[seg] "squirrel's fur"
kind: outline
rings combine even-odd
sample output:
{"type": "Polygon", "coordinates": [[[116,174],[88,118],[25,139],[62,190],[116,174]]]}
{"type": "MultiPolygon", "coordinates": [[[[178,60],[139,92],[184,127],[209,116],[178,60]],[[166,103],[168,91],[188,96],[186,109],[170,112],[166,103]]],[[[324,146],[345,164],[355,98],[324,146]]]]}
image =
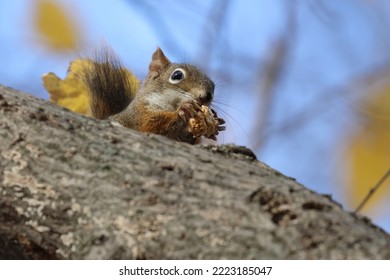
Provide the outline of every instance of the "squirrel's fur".
{"type": "Polygon", "coordinates": [[[90,68],[84,68],[84,81],[91,93],[90,106],[92,114],[95,118],[101,119],[105,119],[124,110],[130,103],[135,93],[132,93],[130,83],[127,72],[115,54],[109,48],[104,48],[102,51],[96,52],[90,68]]]}
{"type": "MultiPolygon", "coordinates": [[[[85,69],[84,82],[89,90],[91,98],[90,105],[92,113],[95,118],[104,119],[108,118],[126,127],[141,131],[164,135],[169,138],[194,144],[199,139],[195,139],[188,129],[188,119],[195,117],[200,110],[200,105],[209,106],[212,101],[214,93],[214,83],[202,72],[193,65],[171,63],[159,47],[153,54],[148,74],[137,93],[131,92],[130,82],[125,70],[113,52],[105,49],[94,58],[91,68],[85,69]]],[[[223,120],[216,117],[219,123],[224,124],[223,120]]],[[[223,129],[221,126],[216,133],[223,129]]]]}

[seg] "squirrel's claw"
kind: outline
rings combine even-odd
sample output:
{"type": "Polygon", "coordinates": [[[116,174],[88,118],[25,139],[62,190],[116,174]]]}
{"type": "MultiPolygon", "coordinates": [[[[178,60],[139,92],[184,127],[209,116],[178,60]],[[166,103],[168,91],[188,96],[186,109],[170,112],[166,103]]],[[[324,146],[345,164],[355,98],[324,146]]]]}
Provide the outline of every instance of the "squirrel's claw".
{"type": "Polygon", "coordinates": [[[181,104],[178,110],[178,114],[181,119],[185,122],[187,123],[190,119],[196,117],[197,114],[195,108],[193,107],[196,107],[196,103],[192,101],[188,102],[185,102],[181,104]]]}
{"type": "Polygon", "coordinates": [[[198,111],[202,111],[202,107],[200,106],[198,102],[194,101],[192,103],[196,110],[198,111]]]}

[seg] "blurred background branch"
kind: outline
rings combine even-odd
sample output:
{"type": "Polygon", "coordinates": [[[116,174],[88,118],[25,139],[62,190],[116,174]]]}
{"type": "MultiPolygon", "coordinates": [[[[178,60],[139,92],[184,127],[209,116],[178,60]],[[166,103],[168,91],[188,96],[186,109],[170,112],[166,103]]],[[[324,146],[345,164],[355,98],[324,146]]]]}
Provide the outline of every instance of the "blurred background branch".
{"type": "Polygon", "coordinates": [[[293,49],[296,42],[297,26],[296,17],[297,9],[297,5],[295,1],[286,1],[285,5],[286,21],[285,28],[275,41],[270,45],[263,63],[259,65],[259,76],[258,80],[259,86],[259,95],[257,109],[259,116],[254,124],[253,133],[254,142],[253,144],[255,150],[260,151],[266,139],[264,134],[268,128],[272,115],[274,103],[277,98],[277,86],[282,83],[285,75],[285,72],[289,70],[289,66],[293,49]]]}

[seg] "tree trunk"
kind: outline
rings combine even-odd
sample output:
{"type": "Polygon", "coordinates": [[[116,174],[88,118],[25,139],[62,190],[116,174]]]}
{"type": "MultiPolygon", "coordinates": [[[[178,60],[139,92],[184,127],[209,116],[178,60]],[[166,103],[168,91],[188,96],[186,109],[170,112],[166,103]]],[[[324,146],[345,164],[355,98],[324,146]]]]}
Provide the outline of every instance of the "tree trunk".
{"type": "Polygon", "coordinates": [[[108,121],[100,121],[81,116],[53,104],[18,91],[0,86],[0,259],[390,259],[390,236],[365,218],[346,212],[328,196],[314,193],[292,179],[258,161],[249,149],[232,145],[194,146],[172,141],[161,136],[144,134],[111,125],[108,121]]]}

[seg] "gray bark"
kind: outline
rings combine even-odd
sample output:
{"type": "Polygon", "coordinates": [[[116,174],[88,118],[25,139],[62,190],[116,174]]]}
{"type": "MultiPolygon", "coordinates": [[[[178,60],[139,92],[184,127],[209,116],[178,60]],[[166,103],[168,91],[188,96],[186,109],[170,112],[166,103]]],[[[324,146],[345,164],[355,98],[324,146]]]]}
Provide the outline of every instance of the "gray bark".
{"type": "Polygon", "coordinates": [[[194,146],[172,141],[163,137],[139,133],[131,130],[112,126],[108,121],[100,121],[81,116],[43,100],[12,89],[0,86],[0,259],[390,259],[390,236],[367,219],[347,212],[329,196],[316,194],[295,181],[257,160],[250,150],[232,145],[208,146],[194,146]]]}

